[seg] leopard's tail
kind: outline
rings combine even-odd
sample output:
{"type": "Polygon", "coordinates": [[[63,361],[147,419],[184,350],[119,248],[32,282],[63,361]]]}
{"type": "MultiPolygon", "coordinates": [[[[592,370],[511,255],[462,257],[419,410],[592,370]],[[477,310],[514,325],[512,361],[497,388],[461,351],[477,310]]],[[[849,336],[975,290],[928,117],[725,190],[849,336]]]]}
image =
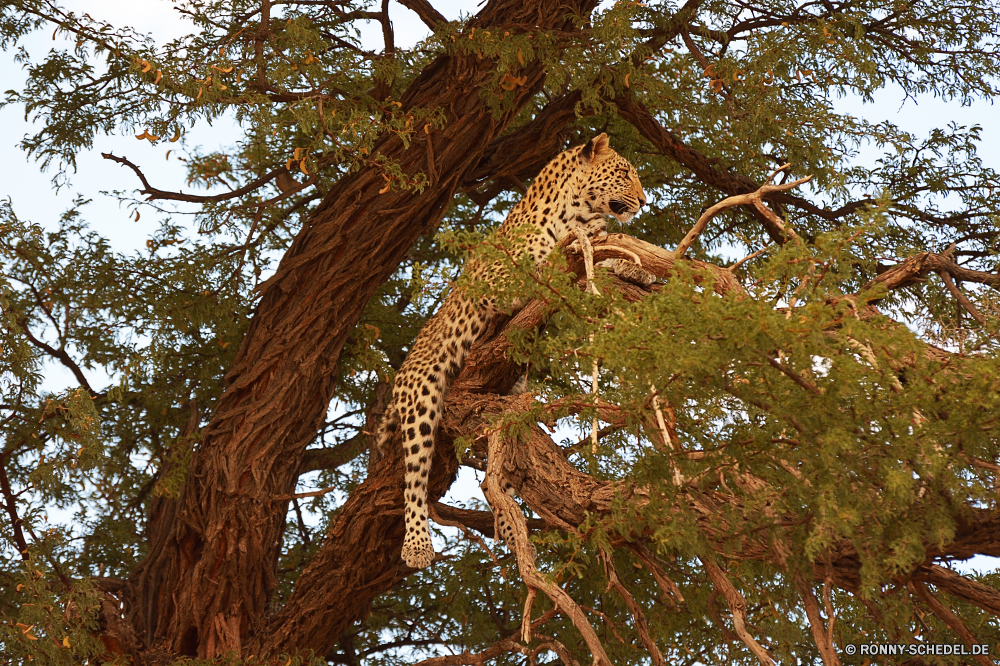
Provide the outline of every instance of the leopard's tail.
{"type": "Polygon", "coordinates": [[[453,292],[434,316],[430,319],[417,337],[395,380],[392,403],[387,410],[378,434],[379,446],[391,439],[397,430],[401,430],[405,456],[405,493],[404,498],[406,530],[401,558],[411,567],[424,568],[432,562],[434,554],[428,527],[427,488],[434,449],[434,442],[447,390],[451,382],[461,369],[472,345],[482,332],[486,318],[484,310],[458,292],[453,292]]]}

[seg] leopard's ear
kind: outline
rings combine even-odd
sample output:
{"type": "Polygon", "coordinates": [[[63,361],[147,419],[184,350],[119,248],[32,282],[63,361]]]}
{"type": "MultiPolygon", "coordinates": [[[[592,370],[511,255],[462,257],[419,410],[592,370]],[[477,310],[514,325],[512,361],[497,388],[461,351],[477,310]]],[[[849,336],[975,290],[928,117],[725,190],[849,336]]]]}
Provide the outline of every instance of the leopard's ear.
{"type": "Polygon", "coordinates": [[[606,133],[602,133],[595,137],[584,146],[581,152],[581,156],[584,161],[592,164],[600,161],[606,157],[611,151],[606,133]]]}

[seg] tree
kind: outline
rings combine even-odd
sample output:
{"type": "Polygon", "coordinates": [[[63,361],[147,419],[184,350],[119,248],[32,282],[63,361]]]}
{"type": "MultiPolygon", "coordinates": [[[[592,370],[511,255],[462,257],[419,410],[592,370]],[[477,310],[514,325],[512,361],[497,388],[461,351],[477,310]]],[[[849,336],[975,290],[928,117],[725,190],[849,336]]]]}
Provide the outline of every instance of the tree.
{"type": "MultiPolygon", "coordinates": [[[[997,175],[976,154],[980,128],[951,125],[919,138],[888,122],[874,124],[837,111],[836,96],[870,97],[885,86],[968,104],[996,96],[998,6],[992,3],[739,2],[559,3],[489,0],[477,13],[450,23],[425,0],[399,0],[433,32],[412,50],[395,47],[388,1],[186,2],[192,34],[166,46],[44,0],[17,0],[0,10],[5,50],[35,30],[53,28],[76,42],[39,60],[21,51],[29,82],[6,97],[42,125],[21,147],[65,175],[100,133],[123,127],[152,142],[178,141],[197,120],[234,117],[245,137],[227,152],[188,152],[189,183],[217,189],[197,195],[153,183],[126,156],[104,155],[123,166],[120,197],[138,211],[171,201],[194,205],[192,226],[165,217],[141,254],[117,254],[82,222],[83,200],[50,233],[2,209],[3,441],[0,474],[4,511],[3,645],[9,661],[170,664],[183,657],[285,663],[283,656],[349,664],[405,660],[444,665],[557,659],[565,663],[839,662],[849,644],[997,643],[997,575],[963,575],[948,565],[976,554],[1000,556],[997,321],[997,175]],[[408,345],[459,272],[462,251],[503,252],[483,239],[548,159],[603,130],[638,169],[655,208],[621,234],[566,248],[540,271],[515,270],[510,284],[479,286],[533,298],[515,317],[498,319],[476,348],[449,395],[431,487],[443,556],[419,574],[402,565],[402,452],[369,453],[371,432],[408,345]],[[514,541],[494,544],[493,512],[439,503],[462,465],[483,472],[489,507],[515,523],[514,541]],[[590,267],[589,254],[636,258],[662,282],[646,290],[590,267]],[[43,359],[70,368],[80,385],[57,395],[39,389],[43,359]],[[381,25],[382,50],[366,50],[354,31],[362,20],[381,25]],[[51,506],[74,511],[75,530],[45,525],[51,506]],[[883,151],[873,166],[856,159],[866,143],[883,151]],[[530,393],[506,395],[525,370],[530,393]],[[317,490],[295,493],[303,477],[317,490]]],[[[906,656],[910,663],[951,663],[966,658],[906,656]]]]}

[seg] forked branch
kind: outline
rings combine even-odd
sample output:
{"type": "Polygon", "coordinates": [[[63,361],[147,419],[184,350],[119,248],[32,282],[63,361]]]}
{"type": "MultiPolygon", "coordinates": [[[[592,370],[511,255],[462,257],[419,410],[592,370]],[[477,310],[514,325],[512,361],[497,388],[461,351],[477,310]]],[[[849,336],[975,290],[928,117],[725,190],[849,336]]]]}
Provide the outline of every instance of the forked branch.
{"type": "Polygon", "coordinates": [[[714,205],[704,212],[694,226],[678,245],[673,254],[675,258],[682,258],[688,249],[704,230],[709,222],[718,214],[724,210],[741,205],[752,205],[762,215],[767,219],[789,239],[798,237],[794,230],[787,227],[778,215],[765,205],[763,199],[770,194],[786,191],[812,180],[812,175],[790,182],[777,185],[770,184],[776,174],[790,166],[786,164],[772,173],[765,185],[750,193],[731,196],[714,205]]]}
{"type": "Polygon", "coordinates": [[[775,662],[767,650],[756,641],[746,628],[746,601],[740,592],[733,585],[725,573],[712,559],[700,558],[715,589],[722,595],[730,609],[734,629],[737,635],[758,659],[763,666],[774,666],[775,662]]]}
{"type": "Polygon", "coordinates": [[[611,666],[611,662],[597,636],[582,610],[564,590],[541,574],[535,564],[535,549],[529,541],[525,516],[507,490],[511,485],[505,480],[504,469],[509,464],[503,432],[496,428],[488,437],[488,451],[489,461],[484,482],[486,498],[494,512],[497,525],[496,531],[504,540],[516,557],[521,578],[529,588],[544,592],[552,601],[573,623],[582,636],[593,656],[593,666],[611,666]]]}

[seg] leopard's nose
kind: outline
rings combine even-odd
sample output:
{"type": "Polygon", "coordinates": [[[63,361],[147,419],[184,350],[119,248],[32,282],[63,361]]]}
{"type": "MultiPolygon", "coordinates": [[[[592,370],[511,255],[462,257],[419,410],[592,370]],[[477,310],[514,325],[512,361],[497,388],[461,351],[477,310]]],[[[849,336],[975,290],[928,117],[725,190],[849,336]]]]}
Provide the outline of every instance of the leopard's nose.
{"type": "Polygon", "coordinates": [[[647,202],[644,198],[640,197],[638,200],[638,205],[640,209],[644,206],[645,206],[647,202]]]}

